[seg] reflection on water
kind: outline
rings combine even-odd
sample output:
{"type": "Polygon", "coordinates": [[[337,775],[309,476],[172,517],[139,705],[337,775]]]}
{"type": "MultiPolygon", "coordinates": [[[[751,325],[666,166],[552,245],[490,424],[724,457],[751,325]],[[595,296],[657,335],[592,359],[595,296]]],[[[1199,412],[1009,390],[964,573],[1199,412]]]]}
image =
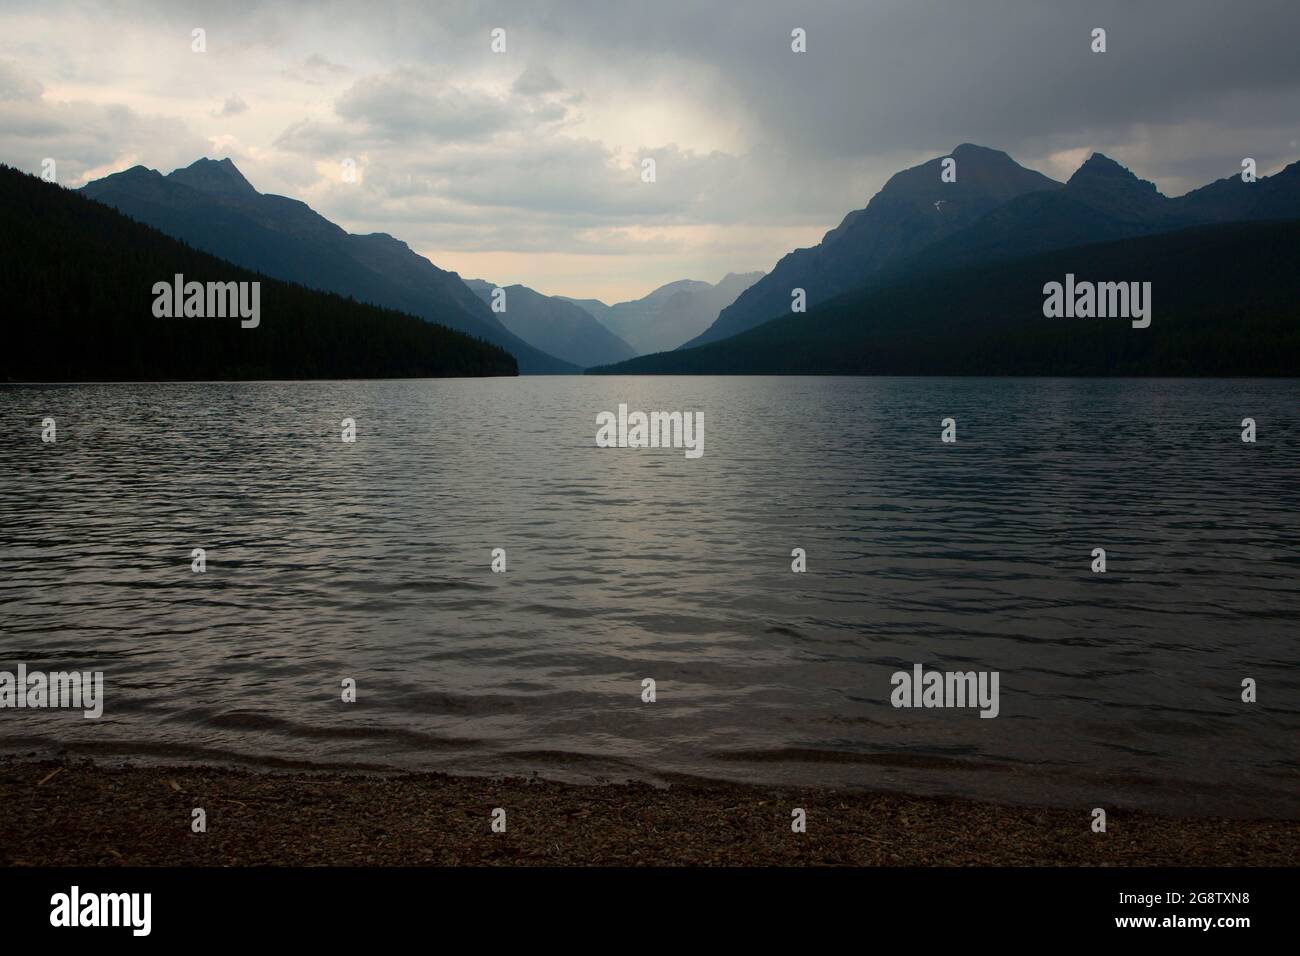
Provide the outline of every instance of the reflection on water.
{"type": "Polygon", "coordinates": [[[665,779],[676,772],[791,784],[835,784],[1094,806],[1119,803],[1195,813],[1297,815],[1300,690],[1295,622],[1300,584],[1300,390],[1294,381],[689,378],[528,378],[516,380],[0,387],[0,669],[103,669],[107,705],[97,723],[68,712],[0,710],[0,753],[65,751],[142,759],[377,766],[600,779],[665,779]],[[890,674],[912,667],[1000,671],[1000,715],[890,707],[890,674]],[[705,412],[706,455],[691,461],[679,450],[596,448],[596,414],[618,407],[705,412]],[[941,418],[957,419],[958,443],[940,443],[941,418]],[[58,443],[41,444],[40,420],[57,419],[58,443]],[[1107,549],[1108,573],[1090,573],[1092,548],[1107,549]],[[1259,442],[1240,442],[1242,417],[1258,421],[1259,442]],[[1258,681],[1259,703],[1240,702],[1242,678],[1258,681]],[[207,573],[190,572],[192,548],[207,548],[207,573]],[[808,574],[790,572],[794,547],[807,549],[808,574]],[[490,573],[491,549],[506,549],[508,572],[490,573]],[[340,441],[342,418],[357,419],[357,443],[340,441]],[[341,703],[340,682],[357,680],[358,702],[341,703]],[[657,681],[657,701],[641,703],[642,678],[657,681]]]}

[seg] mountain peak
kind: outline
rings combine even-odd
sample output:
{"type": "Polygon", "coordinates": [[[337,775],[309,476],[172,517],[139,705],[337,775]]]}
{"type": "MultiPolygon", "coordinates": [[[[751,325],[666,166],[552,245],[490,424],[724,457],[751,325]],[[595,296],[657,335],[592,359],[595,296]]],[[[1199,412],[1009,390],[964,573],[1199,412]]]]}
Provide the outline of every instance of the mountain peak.
{"type": "Polygon", "coordinates": [[[204,157],[197,160],[189,166],[174,171],[165,177],[202,192],[219,195],[258,195],[256,191],[229,158],[215,160],[204,157]]]}
{"type": "Polygon", "coordinates": [[[790,288],[809,289],[809,304],[815,304],[862,285],[926,247],[969,226],[1003,204],[1029,193],[1060,189],[1061,184],[1036,171],[1023,167],[1005,152],[964,141],[948,156],[938,156],[894,174],[863,208],[851,212],[814,247],[794,250],[720,312],[714,324],[682,347],[693,347],[734,335],[790,312],[790,288]],[[955,164],[955,178],[943,175],[955,164]]]}
{"type": "Polygon", "coordinates": [[[962,143],[953,149],[949,155],[955,158],[984,156],[989,157],[1003,157],[1010,160],[1009,155],[1003,151],[970,143],[962,143]]]}
{"type": "Polygon", "coordinates": [[[102,178],[106,181],[110,180],[123,181],[153,179],[162,179],[161,174],[154,170],[142,165],[138,164],[102,178]]]}
{"type": "Polygon", "coordinates": [[[1121,164],[1099,152],[1094,152],[1069,179],[1066,186],[1077,186],[1080,182],[1107,180],[1111,180],[1113,185],[1122,181],[1140,186],[1144,191],[1156,192],[1155,184],[1142,180],[1121,164]]]}
{"type": "Polygon", "coordinates": [[[1168,200],[1157,189],[1154,183],[1141,179],[1125,167],[1101,153],[1094,152],[1066,183],[1066,191],[1075,198],[1096,209],[1122,220],[1140,220],[1169,215],[1168,200]]]}
{"type": "MultiPolygon", "coordinates": [[[[1004,201],[1024,192],[1060,187],[1058,183],[1041,174],[1023,167],[1004,151],[969,143],[961,143],[946,156],[939,156],[893,175],[872,201],[885,197],[909,196],[922,204],[927,211],[941,194],[946,201],[977,195],[990,202],[1004,201]],[[939,173],[949,159],[955,160],[957,169],[956,180],[944,184],[939,173]]],[[[846,217],[841,229],[852,220],[862,215],[866,210],[857,210],[846,217]]]]}
{"type": "Polygon", "coordinates": [[[104,195],[120,190],[143,195],[157,195],[166,189],[165,178],[156,170],[138,164],[128,168],[87,183],[80,188],[81,192],[93,199],[99,199],[104,195]]]}
{"type": "MultiPolygon", "coordinates": [[[[1025,173],[1041,176],[1023,167],[1005,151],[970,143],[961,143],[947,155],[956,160],[959,170],[975,170],[985,174],[999,176],[1005,175],[1016,176],[1025,173]]],[[[931,161],[931,165],[938,166],[946,157],[940,157],[931,161]]],[[[1045,177],[1041,177],[1046,187],[1057,185],[1045,177]]],[[[958,183],[962,178],[959,171],[958,183]]]]}
{"type": "Polygon", "coordinates": [[[1083,172],[1096,175],[1133,175],[1126,167],[1102,153],[1094,151],[1080,167],[1076,174],[1083,172]]]}

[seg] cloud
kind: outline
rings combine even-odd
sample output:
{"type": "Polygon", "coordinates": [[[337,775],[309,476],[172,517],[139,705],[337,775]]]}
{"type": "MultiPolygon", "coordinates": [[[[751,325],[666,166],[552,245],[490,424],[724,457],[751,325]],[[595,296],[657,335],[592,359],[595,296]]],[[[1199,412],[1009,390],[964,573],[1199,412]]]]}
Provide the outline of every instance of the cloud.
{"type": "Polygon", "coordinates": [[[8,62],[0,61],[0,100],[7,101],[30,101],[39,99],[43,91],[43,86],[36,80],[23,74],[16,65],[8,62]]]}
{"type": "Polygon", "coordinates": [[[273,142],[274,147],[285,152],[311,156],[348,155],[357,144],[357,136],[339,123],[300,120],[285,128],[273,142]]]}
{"type": "Polygon", "coordinates": [[[512,91],[518,94],[526,96],[534,96],[558,91],[562,89],[562,85],[549,68],[542,64],[530,63],[514,82],[512,86],[512,91]]]}
{"type": "Polygon", "coordinates": [[[579,0],[450,0],[432,7],[409,0],[272,0],[215,6],[195,0],[17,0],[0,12],[0,158],[30,168],[48,154],[79,175],[120,162],[181,166],[219,143],[260,188],[301,197],[348,227],[386,231],[450,260],[491,261],[494,280],[544,285],[550,273],[589,277],[599,261],[601,286],[646,284],[666,274],[699,275],[698,262],[738,271],[767,268],[794,244],[809,244],[870,198],[892,173],[970,141],[1006,150],[1023,163],[1062,180],[1088,151],[1102,150],[1173,195],[1239,169],[1245,155],[1269,172],[1297,157],[1295,117],[1300,114],[1300,61],[1291,50],[1300,20],[1295,0],[1181,0],[1177,7],[1112,0],[932,0],[820,0],[815,4],[749,0],[741,6],[684,0],[607,0],[597,7],[579,0]],[[336,170],[342,158],[355,158],[363,172],[357,183],[341,184],[336,170]],[[214,96],[233,88],[257,108],[214,107],[214,96]],[[197,23],[208,29],[208,54],[189,53],[189,30],[197,23]],[[492,54],[489,30],[508,29],[508,53],[492,54]],[[658,182],[640,183],[639,161],[656,158],[658,182]],[[1108,53],[1090,52],[1091,29],[1108,30],[1108,53]],[[807,53],[790,50],[790,30],[807,30],[807,53]],[[564,255],[581,256],[584,268],[559,269],[564,255]]]}
{"type": "Polygon", "coordinates": [[[347,75],[351,71],[345,66],[331,61],[319,53],[312,53],[293,66],[280,71],[282,76],[299,82],[315,85],[321,85],[347,75]]]}
{"type": "Polygon", "coordinates": [[[248,111],[248,105],[237,94],[231,96],[226,99],[221,109],[213,112],[213,115],[219,117],[227,117],[236,115],[248,111]]]}
{"type": "Polygon", "coordinates": [[[485,139],[512,126],[521,114],[510,101],[485,90],[441,83],[427,71],[405,68],[385,75],[362,78],[335,103],[335,112],[343,120],[355,122],[368,135],[391,141],[411,141],[431,138],[470,142],[485,139]]]}
{"type": "MultiPolygon", "coordinates": [[[[170,117],[143,115],[123,104],[76,101],[52,101],[40,92],[39,83],[22,82],[14,95],[0,95],[0,158],[19,168],[37,173],[44,158],[56,159],[59,183],[75,187],[92,178],[142,162],[187,163],[205,150],[206,142],[183,123],[170,117]]],[[[0,89],[14,90],[12,73],[0,69],[0,89]]]]}

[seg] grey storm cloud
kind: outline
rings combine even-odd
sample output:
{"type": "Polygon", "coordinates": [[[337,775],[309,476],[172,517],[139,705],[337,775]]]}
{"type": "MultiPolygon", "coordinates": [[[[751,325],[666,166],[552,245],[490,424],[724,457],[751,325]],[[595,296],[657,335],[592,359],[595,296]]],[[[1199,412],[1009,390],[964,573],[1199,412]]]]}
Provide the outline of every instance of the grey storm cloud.
{"type": "Polygon", "coordinates": [[[529,96],[559,91],[563,86],[549,68],[544,65],[531,62],[515,81],[512,86],[512,90],[517,93],[529,96]]]}
{"type": "MultiPolygon", "coordinates": [[[[744,132],[747,162],[768,167],[769,192],[783,188],[803,208],[829,213],[822,188],[799,183],[854,175],[871,191],[899,165],[942,153],[964,140],[1000,148],[1028,163],[1065,150],[1110,151],[1173,194],[1230,173],[1246,154],[1272,169],[1296,157],[1296,116],[1300,114],[1300,60],[1291,49],[1300,21],[1300,5],[1291,0],[1182,0],[1136,4],[1123,0],[944,0],[940,2],[833,0],[810,4],[755,0],[740,4],[699,4],[693,0],[588,4],[577,2],[483,2],[446,4],[432,17],[416,4],[396,4],[354,27],[399,60],[436,59],[446,75],[482,66],[490,28],[505,27],[516,72],[510,89],[523,96],[560,91],[560,75],[577,96],[616,82],[630,101],[665,90],[694,100],[722,124],[744,132]],[[789,33],[797,26],[807,31],[808,52],[792,54],[789,33]],[[1091,30],[1107,29],[1108,52],[1091,52],[1091,30]]],[[[393,141],[423,132],[477,141],[540,119],[501,101],[443,90],[412,91],[390,78],[357,86],[338,106],[341,117],[365,120],[393,141]]],[[[332,14],[347,20],[349,6],[341,3],[332,14]]],[[[863,203],[870,193],[856,196],[841,212],[863,203]]],[[[563,118],[554,104],[546,120],[563,118]]]]}
{"type": "Polygon", "coordinates": [[[512,105],[509,101],[480,90],[463,88],[442,82],[417,70],[404,69],[391,74],[364,78],[346,92],[334,106],[339,118],[360,122],[370,131],[393,140],[434,136],[447,140],[472,141],[488,137],[509,126],[515,117],[512,105]]]}
{"type": "Polygon", "coordinates": [[[221,117],[227,117],[237,115],[245,112],[249,109],[247,103],[240,97],[236,94],[227,98],[220,110],[214,112],[214,115],[221,117]]]}
{"type": "Polygon", "coordinates": [[[953,142],[958,129],[975,124],[983,138],[1000,135],[1017,142],[1115,124],[1180,122],[1216,114],[1229,126],[1279,118],[1278,101],[1292,103],[1300,85],[1300,59],[1294,55],[1295,29],[1300,26],[1300,7],[1291,0],[1171,0],[1133,4],[1130,0],[944,0],[922,3],[911,0],[826,0],[813,4],[752,0],[743,4],[702,5],[690,0],[607,4],[597,16],[582,4],[550,2],[520,6],[488,1],[482,5],[481,19],[517,22],[533,40],[526,50],[575,47],[608,64],[624,64],[631,70],[693,62],[713,67],[724,86],[714,91],[720,112],[739,106],[753,111],[774,129],[804,134],[810,144],[859,152],[881,147],[882,135],[893,149],[953,142]],[[807,31],[807,54],[791,55],[790,31],[797,26],[807,31]],[[1092,28],[1107,29],[1108,52],[1094,55],[1089,48],[1092,28]]]}
{"type": "MultiPolygon", "coordinates": [[[[198,141],[199,119],[140,107],[47,102],[64,73],[78,74],[84,86],[114,79],[85,45],[37,57],[29,51],[54,40],[5,37],[4,20],[11,10],[93,33],[109,24],[123,36],[208,29],[208,62],[181,61],[154,86],[191,97],[210,123],[214,90],[236,88],[258,106],[233,123],[252,162],[272,188],[309,187],[342,157],[356,157],[365,174],[357,189],[321,191],[311,200],[329,215],[410,225],[454,249],[454,227],[478,248],[585,246],[584,229],[679,225],[750,227],[755,234],[796,227],[816,236],[867,201],[892,173],[970,141],[1007,151],[1020,162],[1062,179],[1092,150],[1104,151],[1172,195],[1235,172],[1248,155],[1267,173],[1300,157],[1300,59],[1293,50],[1300,23],[1297,0],[848,0],[699,2],[695,0],[449,0],[435,4],[413,0],[237,0],[219,5],[198,1],[13,0],[0,15],[0,149],[26,166],[41,149],[86,152],[86,168],[125,155],[159,167],[198,141]],[[654,157],[660,173],[654,188],[641,188],[636,163],[654,157]],[[489,52],[492,29],[507,30],[507,53],[489,52]],[[226,76],[223,57],[242,57],[246,75],[226,76]],[[1107,52],[1091,52],[1091,30],[1107,30],[1107,52]],[[807,53],[790,50],[793,29],[807,31],[807,53]]],[[[736,269],[768,268],[786,246],[774,237],[759,261],[735,260],[736,269]]]]}
{"type": "MultiPolygon", "coordinates": [[[[1116,143],[1186,124],[1208,125],[1228,137],[1261,135],[1268,149],[1283,149],[1292,138],[1300,97],[1300,60],[1293,51],[1300,10],[1294,0],[1052,0],[943,0],[921,3],[910,0],[824,0],[810,5],[773,0],[702,4],[694,0],[615,0],[597,5],[575,0],[457,0],[432,7],[420,2],[357,4],[350,0],[262,3],[125,3],[118,22],[130,24],[130,12],[187,23],[206,21],[215,45],[227,29],[248,43],[255,27],[264,43],[283,42],[299,24],[325,37],[332,32],[395,62],[459,67],[481,62],[491,27],[508,29],[515,66],[514,92],[528,95],[558,89],[557,72],[577,88],[611,73],[644,78],[645,85],[706,75],[713,81],[695,94],[710,101],[721,122],[741,124],[762,148],[845,157],[940,151],[967,139],[1020,154],[1116,143]],[[1108,30],[1108,53],[1091,54],[1088,32],[1098,25],[1108,30]],[[788,35],[795,26],[808,31],[808,53],[791,54],[788,35]]],[[[481,136],[509,121],[502,105],[430,91],[421,100],[433,119],[397,101],[382,104],[385,89],[359,87],[340,111],[380,110],[375,123],[397,138],[403,126],[440,123],[448,135],[481,136]]],[[[1241,148],[1221,153],[1208,141],[1206,164],[1151,149],[1159,168],[1143,170],[1150,176],[1204,177],[1241,148]]],[[[315,52],[297,65],[304,75],[348,69],[327,52],[315,52]]]]}
{"type": "Polygon", "coordinates": [[[0,160],[28,170],[38,169],[43,158],[54,158],[59,164],[61,182],[74,181],[86,171],[102,166],[118,157],[124,142],[146,154],[171,160],[204,150],[206,143],[191,133],[184,123],[173,118],[145,115],[121,104],[65,103],[54,109],[42,101],[43,84],[24,74],[12,63],[0,62],[0,160]]]}
{"type": "Polygon", "coordinates": [[[346,66],[331,61],[319,53],[313,53],[289,67],[282,70],[281,75],[296,81],[313,85],[322,85],[328,81],[350,73],[346,66]]]}
{"type": "Polygon", "coordinates": [[[38,99],[44,90],[42,84],[33,78],[25,75],[13,64],[0,61],[0,100],[13,101],[30,101],[38,99]]]}

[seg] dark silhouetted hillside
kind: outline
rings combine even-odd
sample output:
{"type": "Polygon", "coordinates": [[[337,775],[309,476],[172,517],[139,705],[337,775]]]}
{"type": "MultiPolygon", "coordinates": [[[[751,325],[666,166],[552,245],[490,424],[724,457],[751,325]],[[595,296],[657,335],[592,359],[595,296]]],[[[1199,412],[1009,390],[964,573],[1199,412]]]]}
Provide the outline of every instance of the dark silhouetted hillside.
{"type": "Polygon", "coordinates": [[[5,306],[5,346],[0,352],[0,379],[36,381],[393,377],[515,375],[516,361],[503,349],[420,318],[259,275],[192,248],[95,201],[5,166],[0,170],[0,296],[5,306]],[[239,318],[155,318],[153,286],[179,273],[188,281],[261,282],[259,327],[242,329],[239,318]]]}
{"type": "Polygon", "coordinates": [[[1220,224],[1053,251],[1022,259],[918,273],[896,284],[849,293],[804,314],[786,316],[721,342],[639,358],[589,373],[644,374],[754,374],[1140,376],[1300,376],[1300,222],[1294,220],[1220,224]],[[1068,272],[1081,281],[1151,281],[1153,318],[1149,329],[1135,329],[1123,318],[1048,318],[1043,315],[1044,283],[1062,282],[1068,272]]]}
{"type": "Polygon", "coordinates": [[[896,284],[907,277],[940,268],[1026,257],[1039,252],[1218,223],[1300,218],[1300,163],[1249,184],[1234,175],[1172,200],[1113,160],[1095,152],[1063,186],[1019,166],[1005,153],[967,144],[954,149],[958,181],[946,184],[941,180],[942,157],[896,174],[864,209],[852,213],[815,248],[792,251],[764,278],[723,311],[709,330],[682,348],[719,340],[791,314],[791,290],[804,288],[809,308],[851,291],[896,284]]]}
{"type": "Polygon", "coordinates": [[[81,192],[173,237],[230,262],[273,277],[415,315],[499,345],[514,355],[524,373],[576,372],[576,367],[538,350],[511,333],[453,272],[444,271],[388,234],[352,235],[296,199],[257,192],[230,160],[201,159],[166,176],[140,165],[86,184],[81,192]]]}
{"type": "Polygon", "coordinates": [[[898,264],[880,279],[891,282],[911,272],[922,271],[941,265],[955,266],[1022,257],[1055,249],[1226,222],[1300,218],[1300,164],[1293,164],[1274,176],[1248,184],[1233,176],[1174,199],[1161,195],[1154,186],[1102,154],[1093,154],[1076,172],[1062,189],[1025,195],[1004,204],[968,228],[937,243],[898,264]]]}
{"type": "Polygon", "coordinates": [[[950,154],[956,163],[956,182],[942,182],[942,156],[894,175],[863,209],[852,212],[815,247],[796,250],[783,257],[769,274],[742,293],[709,328],[680,348],[688,348],[729,337],[791,312],[792,289],[804,288],[809,307],[861,286],[892,265],[973,224],[992,210],[1023,195],[1062,188],[1060,183],[1020,165],[1004,152],[970,144],[961,144],[950,154]]]}

